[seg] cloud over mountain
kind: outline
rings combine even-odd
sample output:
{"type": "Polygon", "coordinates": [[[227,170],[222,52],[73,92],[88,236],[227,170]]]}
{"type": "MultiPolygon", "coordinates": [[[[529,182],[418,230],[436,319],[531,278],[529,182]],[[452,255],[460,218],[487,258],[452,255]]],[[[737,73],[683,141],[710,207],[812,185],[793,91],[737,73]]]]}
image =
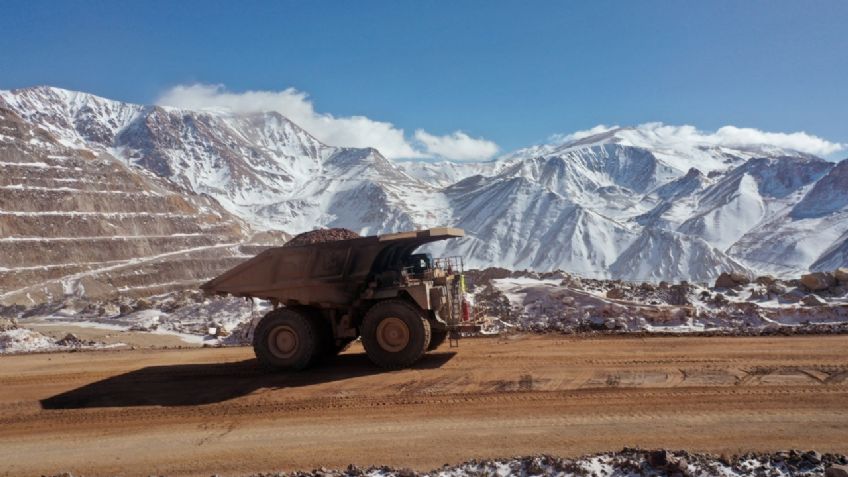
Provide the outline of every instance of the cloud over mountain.
{"type": "Polygon", "coordinates": [[[730,125],[724,126],[713,132],[702,131],[691,125],[667,125],[660,122],[643,123],[633,128],[621,128],[617,126],[599,125],[589,129],[563,135],[556,135],[551,139],[557,142],[566,143],[617,130],[616,134],[622,141],[638,147],[647,145],[663,147],[673,150],[695,146],[738,147],[777,147],[814,155],[825,156],[845,150],[848,145],[831,142],[820,137],[803,132],[784,133],[780,132],[768,132],[752,128],[743,128],[730,125]]]}
{"type": "Polygon", "coordinates": [[[158,98],[157,104],[191,110],[227,110],[237,113],[273,111],[279,112],[307,130],[327,145],[342,147],[374,147],[387,157],[394,159],[403,158],[424,158],[435,157],[457,161],[490,159],[498,150],[496,143],[480,138],[473,138],[460,131],[442,136],[433,135],[419,129],[415,134],[415,140],[408,139],[403,130],[388,122],[379,121],[363,116],[338,117],[328,113],[317,112],[307,93],[290,88],[279,91],[258,91],[230,92],[223,85],[191,84],[172,87],[158,98]]]}
{"type": "Polygon", "coordinates": [[[494,142],[481,138],[473,138],[461,131],[457,131],[451,134],[440,136],[430,134],[420,129],[415,131],[415,139],[424,145],[425,149],[430,155],[447,158],[456,161],[476,161],[488,159],[495,156],[499,150],[498,146],[494,142]]]}

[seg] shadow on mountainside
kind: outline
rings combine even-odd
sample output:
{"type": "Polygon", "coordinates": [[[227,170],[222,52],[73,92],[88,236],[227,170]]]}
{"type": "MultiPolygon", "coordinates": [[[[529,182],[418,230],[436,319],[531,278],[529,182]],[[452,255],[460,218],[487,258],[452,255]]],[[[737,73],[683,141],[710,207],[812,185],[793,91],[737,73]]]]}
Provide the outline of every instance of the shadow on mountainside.
{"type": "MultiPolygon", "coordinates": [[[[41,400],[42,409],[70,409],[141,406],[187,406],[217,403],[247,395],[261,388],[285,389],[338,381],[386,372],[369,361],[365,354],[345,354],[333,358],[319,366],[298,372],[269,372],[261,368],[255,359],[227,363],[187,364],[164,366],[150,366],[99,381],[41,400]]],[[[411,369],[428,369],[439,368],[455,356],[456,352],[437,352],[424,355],[411,369]]]]}

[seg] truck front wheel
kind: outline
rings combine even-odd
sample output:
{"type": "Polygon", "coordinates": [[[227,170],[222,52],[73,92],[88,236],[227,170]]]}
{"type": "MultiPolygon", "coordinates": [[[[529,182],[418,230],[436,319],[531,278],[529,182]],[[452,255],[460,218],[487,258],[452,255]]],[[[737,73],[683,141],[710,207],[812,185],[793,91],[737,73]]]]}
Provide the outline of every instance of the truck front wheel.
{"type": "Polygon", "coordinates": [[[269,313],[261,320],[254,333],[253,346],[257,359],[264,367],[276,370],[288,369],[301,370],[310,365],[319,353],[319,338],[317,327],[312,321],[309,316],[294,309],[283,308],[269,313]]]}
{"type": "Polygon", "coordinates": [[[364,317],[361,329],[362,341],[368,356],[378,366],[389,369],[396,369],[410,366],[418,360],[426,350],[430,342],[431,334],[430,323],[414,305],[402,300],[387,300],[376,304],[371,307],[364,317]]]}

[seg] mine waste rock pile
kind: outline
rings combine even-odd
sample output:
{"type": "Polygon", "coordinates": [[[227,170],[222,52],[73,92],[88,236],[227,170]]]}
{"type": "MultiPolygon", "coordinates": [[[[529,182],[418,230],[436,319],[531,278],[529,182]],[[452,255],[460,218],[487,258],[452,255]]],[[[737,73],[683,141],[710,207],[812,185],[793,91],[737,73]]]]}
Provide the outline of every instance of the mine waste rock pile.
{"type": "Polygon", "coordinates": [[[285,247],[306,245],[334,241],[351,239],[361,237],[356,232],[343,228],[330,228],[326,229],[319,229],[302,233],[297,235],[283,245],[285,247]]]}
{"type": "Polygon", "coordinates": [[[780,279],[770,276],[753,277],[738,273],[722,273],[712,286],[702,283],[635,282],[586,278],[559,271],[542,273],[493,268],[469,273],[474,289],[475,314],[494,320],[501,330],[545,332],[556,331],[569,333],[588,332],[659,332],[756,335],[764,334],[827,333],[848,332],[848,269],[841,268],[831,272],[816,272],[804,275],[798,279],[780,279]]]}
{"type": "MultiPolygon", "coordinates": [[[[764,302],[774,301],[782,305],[792,305],[796,304],[809,307],[823,307],[848,302],[848,268],[839,268],[832,272],[815,272],[802,275],[799,279],[783,280],[770,276],[760,276],[753,280],[744,275],[736,273],[722,273],[715,282],[715,288],[725,290],[725,295],[738,297],[740,291],[748,291],[747,301],[764,302]]],[[[716,295],[716,299],[722,301],[726,296],[716,295]]]]}
{"type": "MultiPolygon", "coordinates": [[[[741,455],[719,455],[659,449],[655,450],[646,450],[635,448],[625,448],[620,451],[583,456],[575,459],[545,455],[518,457],[489,460],[472,460],[453,466],[447,464],[440,468],[423,472],[419,472],[406,468],[395,468],[387,466],[358,467],[352,464],[342,471],[323,468],[307,471],[254,474],[250,477],[358,477],[363,476],[386,477],[430,477],[502,476],[507,475],[534,476],[540,475],[564,477],[579,476],[609,477],[614,476],[726,476],[759,475],[776,477],[805,476],[848,477],[848,459],[845,455],[793,450],[781,451],[773,453],[748,453],[741,455]]],[[[71,473],[64,472],[51,477],[75,477],[71,473]]]]}

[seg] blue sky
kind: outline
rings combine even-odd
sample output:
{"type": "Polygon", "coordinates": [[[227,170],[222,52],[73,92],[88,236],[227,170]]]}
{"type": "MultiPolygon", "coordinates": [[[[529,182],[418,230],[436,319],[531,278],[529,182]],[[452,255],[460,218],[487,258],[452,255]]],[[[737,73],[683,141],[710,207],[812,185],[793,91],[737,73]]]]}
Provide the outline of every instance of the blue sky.
{"type": "MultiPolygon", "coordinates": [[[[69,2],[0,0],[1,89],[47,84],[140,103],[156,102],[178,85],[224,85],[216,92],[281,91],[295,87],[314,110],[338,118],[361,115],[402,130],[409,142],[461,132],[495,142],[503,152],[547,140],[550,136],[605,124],[631,125],[659,121],[669,124],[690,124],[709,132],[727,124],[777,132],[804,131],[838,143],[848,143],[848,1],[768,1],[524,2],[470,1],[362,2],[356,1],[194,2],[69,2]],[[414,136],[419,128],[429,136],[414,136]]],[[[848,157],[845,149],[834,156],[848,157]]]]}

